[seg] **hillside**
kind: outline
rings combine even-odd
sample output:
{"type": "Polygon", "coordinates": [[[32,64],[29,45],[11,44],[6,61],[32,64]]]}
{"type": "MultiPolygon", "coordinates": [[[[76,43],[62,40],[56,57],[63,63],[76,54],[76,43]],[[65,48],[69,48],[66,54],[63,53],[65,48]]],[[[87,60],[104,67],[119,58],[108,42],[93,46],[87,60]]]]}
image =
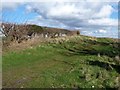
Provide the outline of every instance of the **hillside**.
{"type": "MultiPolygon", "coordinates": [[[[7,51],[3,54],[3,88],[9,88],[7,87],[16,88],[118,88],[120,84],[120,69],[119,53],[118,42],[113,39],[103,38],[97,38],[84,36],[80,35],[81,36],[73,36],[69,37],[59,38],[52,39],[43,43],[36,43],[38,44],[32,46],[28,46],[23,49],[19,50],[15,48],[12,47],[12,49],[7,51]]],[[[18,47],[21,49],[22,45],[18,47]]]]}
{"type": "Polygon", "coordinates": [[[70,30],[58,28],[45,27],[32,24],[20,24],[6,23],[2,23],[1,26],[0,32],[2,32],[3,37],[4,35],[3,41],[4,47],[5,45],[8,46],[12,43],[10,42],[16,42],[21,43],[21,42],[29,40],[37,37],[37,38],[41,39],[39,38],[56,38],[65,36],[69,36],[80,35],[80,31],[76,30],[70,30]]]}

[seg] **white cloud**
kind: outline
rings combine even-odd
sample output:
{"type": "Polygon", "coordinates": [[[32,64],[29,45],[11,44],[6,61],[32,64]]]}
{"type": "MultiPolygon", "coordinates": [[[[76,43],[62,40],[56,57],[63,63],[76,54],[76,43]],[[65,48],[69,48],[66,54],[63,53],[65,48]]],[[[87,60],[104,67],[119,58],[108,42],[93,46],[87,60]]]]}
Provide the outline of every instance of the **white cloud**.
{"type": "Polygon", "coordinates": [[[98,33],[107,33],[107,31],[102,29],[98,30],[98,33]]]}
{"type": "Polygon", "coordinates": [[[90,25],[95,25],[108,26],[118,26],[118,21],[116,19],[106,18],[102,18],[98,19],[92,19],[88,20],[88,23],[92,24],[90,25]]]}
{"type": "Polygon", "coordinates": [[[1,2],[2,7],[0,8],[5,9],[14,10],[15,9],[20,5],[24,4],[24,2],[13,2],[7,1],[5,2],[1,2]]]}
{"type": "Polygon", "coordinates": [[[27,5],[26,8],[27,13],[33,12],[32,11],[32,7],[29,5],[27,5]]]}
{"type": "MultiPolygon", "coordinates": [[[[108,30],[108,26],[109,28],[113,27],[117,27],[118,23],[117,19],[110,18],[111,14],[115,11],[117,11],[111,6],[111,2],[107,2],[99,0],[93,1],[95,0],[81,0],[83,1],[75,0],[77,1],[69,0],[52,0],[52,2],[47,2],[45,3],[44,1],[38,0],[38,2],[27,3],[26,7],[26,11],[30,13],[31,12],[36,12],[38,15],[39,16],[34,19],[33,19],[28,22],[37,23],[35,24],[50,26],[59,27],[71,29],[71,28],[74,29],[79,28],[85,30],[95,30],[95,31],[99,29],[100,31],[98,32],[96,33],[104,32],[105,34],[105,31],[101,31],[102,30],[108,30]],[[53,1],[57,1],[58,2],[53,2],[53,1]],[[40,1],[40,4],[39,2],[40,1]]],[[[8,5],[9,7],[13,7],[13,8],[18,6],[17,2],[12,5],[8,5]]],[[[110,1],[112,0],[107,0],[110,1]]],[[[91,34],[93,33],[88,33],[91,34]]],[[[50,0],[46,0],[48,1],[50,0]]],[[[117,0],[116,1],[117,3],[117,0]]]]}
{"type": "MultiPolygon", "coordinates": [[[[59,2],[80,2],[84,1],[91,2],[113,2],[113,0],[11,0],[11,2],[56,2],[54,1],[59,2]]],[[[0,0],[3,2],[10,2],[10,0],[0,0]]],[[[114,2],[119,2],[119,0],[114,0],[114,2]]]]}
{"type": "Polygon", "coordinates": [[[93,3],[89,2],[80,2],[76,3],[50,3],[52,4],[48,3],[41,3],[43,4],[37,3],[31,4],[30,11],[31,9],[31,7],[38,13],[44,18],[46,18],[60,21],[61,22],[64,24],[71,25],[70,21],[71,22],[74,22],[74,24],[76,23],[78,27],[81,23],[82,26],[83,23],[102,25],[102,24],[107,25],[108,23],[108,26],[113,24],[115,25],[117,21],[118,20],[111,19],[110,16],[113,12],[114,9],[111,7],[109,3],[97,2],[96,3],[92,2],[93,3]]]}
{"type": "Polygon", "coordinates": [[[106,17],[110,17],[110,16],[112,13],[114,9],[109,5],[104,5],[100,10],[100,11],[94,16],[100,18],[103,17],[101,18],[106,17]]]}

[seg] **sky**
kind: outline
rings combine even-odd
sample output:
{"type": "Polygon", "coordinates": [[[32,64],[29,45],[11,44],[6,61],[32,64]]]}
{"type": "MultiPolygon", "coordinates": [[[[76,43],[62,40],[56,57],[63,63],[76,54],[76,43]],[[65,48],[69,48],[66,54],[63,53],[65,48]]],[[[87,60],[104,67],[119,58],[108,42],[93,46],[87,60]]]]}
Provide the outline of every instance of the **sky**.
{"type": "Polygon", "coordinates": [[[63,28],[71,30],[80,30],[81,34],[91,36],[99,37],[103,37],[118,38],[118,0],[116,0],[113,2],[110,1],[112,0],[101,1],[103,0],[75,0],[77,1],[69,0],[55,0],[47,1],[49,0],[43,1],[40,0],[34,1],[20,0],[11,2],[6,0],[5,0],[3,1],[2,2],[2,11],[0,11],[2,13],[2,17],[0,20],[0,21],[5,22],[20,23],[24,23],[35,24],[37,25],[50,27],[63,28]]]}

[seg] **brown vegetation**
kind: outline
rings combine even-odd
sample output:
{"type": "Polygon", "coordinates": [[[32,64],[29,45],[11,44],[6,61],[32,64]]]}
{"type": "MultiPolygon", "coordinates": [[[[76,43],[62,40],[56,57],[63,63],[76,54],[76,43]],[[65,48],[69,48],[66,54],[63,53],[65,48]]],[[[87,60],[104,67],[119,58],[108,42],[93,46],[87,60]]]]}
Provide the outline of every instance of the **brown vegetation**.
{"type": "Polygon", "coordinates": [[[19,43],[20,43],[27,40],[35,38],[39,38],[42,42],[41,37],[42,39],[45,38],[54,38],[58,37],[71,36],[78,35],[81,33],[78,31],[72,31],[65,29],[53,28],[43,27],[35,25],[29,25],[25,23],[26,24],[18,24],[6,23],[2,23],[1,26],[1,31],[5,36],[3,39],[3,44],[7,46],[11,45],[9,44],[14,42],[19,43]]]}

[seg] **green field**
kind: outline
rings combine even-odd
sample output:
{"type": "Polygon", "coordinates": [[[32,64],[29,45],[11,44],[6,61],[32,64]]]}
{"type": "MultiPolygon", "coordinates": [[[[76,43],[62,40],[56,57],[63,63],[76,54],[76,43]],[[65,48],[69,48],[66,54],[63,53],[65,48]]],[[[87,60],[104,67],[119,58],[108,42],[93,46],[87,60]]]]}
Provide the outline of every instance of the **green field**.
{"type": "Polygon", "coordinates": [[[29,47],[24,50],[14,51],[5,52],[3,55],[2,59],[3,69],[3,88],[9,88],[7,87],[16,88],[117,88],[120,83],[119,79],[120,79],[119,73],[120,75],[120,63],[116,56],[119,55],[118,41],[117,43],[114,39],[100,38],[91,39],[90,37],[84,36],[75,36],[77,37],[73,37],[66,41],[65,40],[61,41],[58,41],[56,44],[55,42],[43,43],[39,45],[34,46],[33,48],[29,48],[29,47]]]}

